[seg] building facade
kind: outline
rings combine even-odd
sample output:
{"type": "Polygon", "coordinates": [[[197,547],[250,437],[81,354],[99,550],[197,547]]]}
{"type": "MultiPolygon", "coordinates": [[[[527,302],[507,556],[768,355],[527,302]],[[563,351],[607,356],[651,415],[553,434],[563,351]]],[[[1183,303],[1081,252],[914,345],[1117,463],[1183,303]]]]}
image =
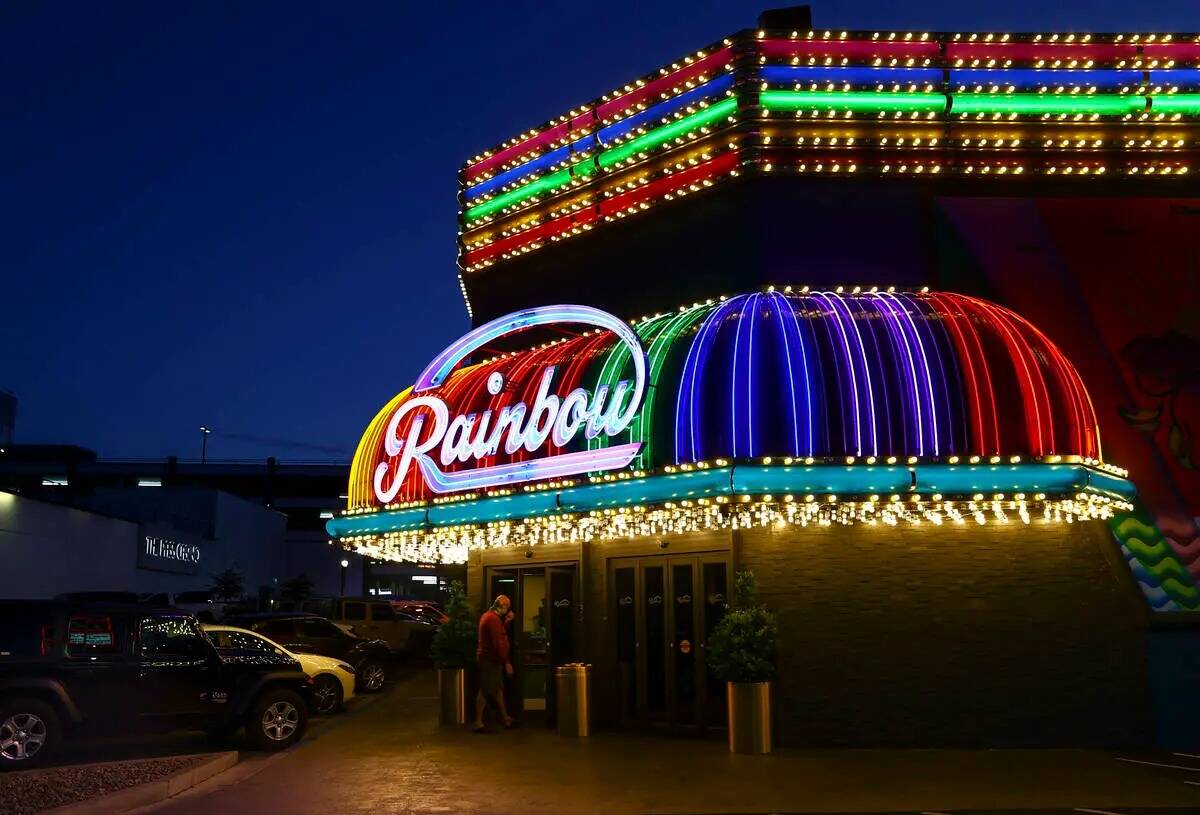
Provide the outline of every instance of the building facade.
{"type": "MultiPolygon", "coordinates": [[[[284,462],[271,458],[258,461],[187,461],[172,457],[158,460],[101,459],[93,451],[73,446],[43,445],[11,445],[0,456],[0,490],[46,502],[106,513],[126,510],[153,513],[154,507],[170,505],[166,495],[225,494],[227,500],[235,497],[284,519],[284,549],[271,553],[270,586],[306,573],[320,595],[334,596],[342,589],[343,575],[348,594],[365,593],[374,586],[361,559],[332,546],[322,526],[344,500],[348,469],[345,464],[284,462]],[[340,565],[345,558],[350,566],[340,565]]],[[[266,556],[255,552],[260,545],[246,539],[243,553],[231,553],[227,560],[251,561],[266,556]]],[[[197,523],[211,525],[216,510],[197,506],[192,514],[197,523]]],[[[203,589],[214,567],[195,579],[203,589]]],[[[270,541],[263,541],[260,548],[270,550],[270,541]]]]}
{"type": "Polygon", "coordinates": [[[1187,743],[1200,718],[1163,680],[1192,654],[1187,627],[1199,606],[1195,520],[1200,502],[1187,443],[1195,410],[1186,360],[1199,335],[1197,289],[1181,285],[1200,246],[1188,219],[1200,210],[1190,179],[1200,142],[1200,37],[1194,34],[1032,34],[763,30],[733,34],[467,161],[460,174],[459,280],[476,328],[440,355],[368,425],[351,468],[346,509],[326,527],[344,547],[382,561],[467,563],[470,594],[479,607],[501,592],[516,600],[517,705],[553,711],[551,667],[581,658],[593,664],[596,716],[606,724],[697,732],[723,728],[722,688],[705,666],[706,639],[727,608],[736,573],[751,570],[781,626],[776,726],[785,745],[1119,745],[1187,743]]]}
{"type": "Polygon", "coordinates": [[[101,491],[91,497],[86,507],[70,506],[0,491],[0,546],[5,566],[0,572],[0,596],[22,599],[47,598],[63,592],[108,591],[150,594],[202,591],[210,587],[213,574],[233,567],[242,574],[248,597],[271,597],[286,578],[280,568],[286,561],[285,516],[215,489],[163,489],[152,494],[122,490],[101,491]]]}

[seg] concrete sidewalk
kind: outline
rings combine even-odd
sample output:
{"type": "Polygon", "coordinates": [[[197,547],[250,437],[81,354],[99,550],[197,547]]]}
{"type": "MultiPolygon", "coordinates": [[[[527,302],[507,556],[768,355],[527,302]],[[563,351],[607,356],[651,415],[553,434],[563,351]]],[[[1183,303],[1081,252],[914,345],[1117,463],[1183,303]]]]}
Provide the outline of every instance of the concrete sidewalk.
{"type": "Polygon", "coordinates": [[[155,810],[159,813],[348,813],[713,813],[916,811],[992,809],[1126,810],[1130,807],[1178,807],[1200,813],[1200,785],[1200,760],[1166,757],[1152,760],[1195,767],[1194,771],[1128,763],[1104,752],[1068,750],[781,750],[767,757],[729,756],[722,742],[602,733],[588,740],[565,740],[539,727],[484,735],[438,728],[432,678],[423,675],[401,684],[359,716],[263,766],[262,770],[232,786],[207,790],[204,784],[155,810]]]}

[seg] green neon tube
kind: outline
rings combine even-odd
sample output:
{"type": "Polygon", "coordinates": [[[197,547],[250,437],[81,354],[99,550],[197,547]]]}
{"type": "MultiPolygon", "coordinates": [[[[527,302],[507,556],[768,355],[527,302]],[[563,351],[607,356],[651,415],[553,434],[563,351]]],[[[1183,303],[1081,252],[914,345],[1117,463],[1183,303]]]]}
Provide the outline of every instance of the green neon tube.
{"type": "MultiPolygon", "coordinates": [[[[654,464],[654,411],[657,397],[660,392],[659,381],[668,356],[679,337],[715,308],[717,304],[706,304],[691,307],[682,312],[660,316],[640,325],[635,329],[647,350],[648,364],[647,388],[642,407],[635,415],[630,425],[627,439],[622,435],[620,442],[639,442],[643,444],[633,465],[635,469],[647,469],[654,464]]],[[[629,353],[624,345],[612,348],[600,372],[595,386],[607,385],[611,389],[628,369],[629,353]]],[[[604,447],[616,442],[606,435],[588,441],[589,450],[604,447]]]]}
{"type": "Polygon", "coordinates": [[[1017,93],[1009,94],[964,93],[952,95],[950,113],[1080,114],[1119,115],[1141,112],[1145,109],[1145,97],[1136,95],[1121,96],[1113,95],[1060,95],[1017,93]]]}
{"type": "Polygon", "coordinates": [[[1151,109],[1153,112],[1176,113],[1187,115],[1200,115],[1200,94],[1174,94],[1170,95],[1156,96],[1151,97],[1152,105],[1151,109]]]}
{"type": "Polygon", "coordinates": [[[465,211],[465,220],[471,221],[491,214],[513,204],[569,184],[572,178],[586,177],[596,172],[597,168],[607,168],[639,152],[655,148],[687,132],[712,123],[732,114],[737,109],[737,101],[733,98],[728,98],[718,103],[665,126],[653,130],[624,144],[599,154],[594,162],[589,159],[528,183],[501,195],[471,207],[465,211]]]}
{"type": "Polygon", "coordinates": [[[635,416],[631,426],[631,441],[642,441],[643,446],[638,455],[637,466],[641,469],[648,469],[653,466],[653,454],[654,408],[660,391],[659,380],[668,355],[679,337],[712,311],[716,304],[692,307],[674,316],[658,333],[651,342],[648,353],[649,361],[649,385],[643,407],[635,416]]]}
{"type": "Polygon", "coordinates": [[[737,99],[727,98],[722,101],[672,123],[653,130],[626,143],[600,154],[596,159],[601,168],[607,168],[639,152],[655,148],[676,137],[724,118],[734,113],[737,108],[737,99]]]}
{"type": "Polygon", "coordinates": [[[466,219],[471,220],[483,217],[512,204],[528,198],[563,186],[569,183],[572,177],[572,171],[591,162],[581,162],[580,164],[548,175],[470,208],[466,212],[466,219]]]}
{"type": "MultiPolygon", "coordinates": [[[[607,386],[611,392],[631,361],[628,347],[623,343],[619,343],[608,351],[592,389],[607,386]]],[[[671,315],[662,315],[639,325],[633,328],[644,346],[652,338],[671,315]]],[[[587,449],[597,449],[609,446],[612,440],[608,435],[602,435],[587,441],[587,449]]],[[[653,379],[648,377],[647,390],[642,407],[630,426],[630,440],[634,440],[632,429],[645,406],[649,401],[653,392],[653,379]]]]}
{"type": "Polygon", "coordinates": [[[940,93],[836,92],[801,91],[763,91],[760,96],[760,105],[766,109],[794,110],[806,109],[866,111],[893,111],[942,113],[946,106],[946,96],[940,93]]]}

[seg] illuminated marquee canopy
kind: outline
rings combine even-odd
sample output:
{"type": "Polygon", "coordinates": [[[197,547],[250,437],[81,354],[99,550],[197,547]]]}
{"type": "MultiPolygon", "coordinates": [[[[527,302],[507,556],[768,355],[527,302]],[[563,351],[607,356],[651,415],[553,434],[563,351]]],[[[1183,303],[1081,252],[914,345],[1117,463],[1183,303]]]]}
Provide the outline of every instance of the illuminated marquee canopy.
{"type": "MultiPolygon", "coordinates": [[[[545,307],[516,313],[482,326],[440,354],[410,387],[386,405],[370,424],[353,459],[347,514],[328,524],[337,538],[375,541],[389,534],[427,535],[502,520],[545,518],[695,498],[720,503],[750,495],[814,505],[841,494],[840,517],[867,519],[845,497],[868,497],[869,513],[908,520],[911,495],[1011,501],[1014,516],[1028,516],[1026,502],[1056,494],[1087,503],[1069,511],[1084,517],[1132,494],[1120,471],[1103,463],[1095,410],[1076,370],[1042,332],[1006,308],[966,295],[921,291],[787,289],[726,297],[628,323],[582,305],[545,307]],[[471,354],[504,334],[552,324],[571,335],[528,350],[472,361],[471,354]],[[606,488],[628,485],[626,495],[606,488]]],[[[478,539],[492,545],[504,535],[485,533],[478,539]]],[[[809,508],[811,520],[830,519],[809,508]]]]}

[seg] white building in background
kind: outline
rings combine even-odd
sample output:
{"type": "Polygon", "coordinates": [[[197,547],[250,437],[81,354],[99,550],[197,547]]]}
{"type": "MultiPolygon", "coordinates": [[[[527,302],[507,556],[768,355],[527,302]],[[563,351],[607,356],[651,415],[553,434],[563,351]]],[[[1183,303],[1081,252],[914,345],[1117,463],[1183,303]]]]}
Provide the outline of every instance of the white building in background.
{"type": "Polygon", "coordinates": [[[138,593],[181,592],[208,588],[214,574],[232,566],[243,573],[246,596],[271,596],[287,578],[286,519],[282,513],[220,491],[205,489],[133,489],[99,490],[88,498],[86,507],[64,505],[8,492],[0,492],[0,598],[42,598],[73,591],[128,591],[138,593]]]}

